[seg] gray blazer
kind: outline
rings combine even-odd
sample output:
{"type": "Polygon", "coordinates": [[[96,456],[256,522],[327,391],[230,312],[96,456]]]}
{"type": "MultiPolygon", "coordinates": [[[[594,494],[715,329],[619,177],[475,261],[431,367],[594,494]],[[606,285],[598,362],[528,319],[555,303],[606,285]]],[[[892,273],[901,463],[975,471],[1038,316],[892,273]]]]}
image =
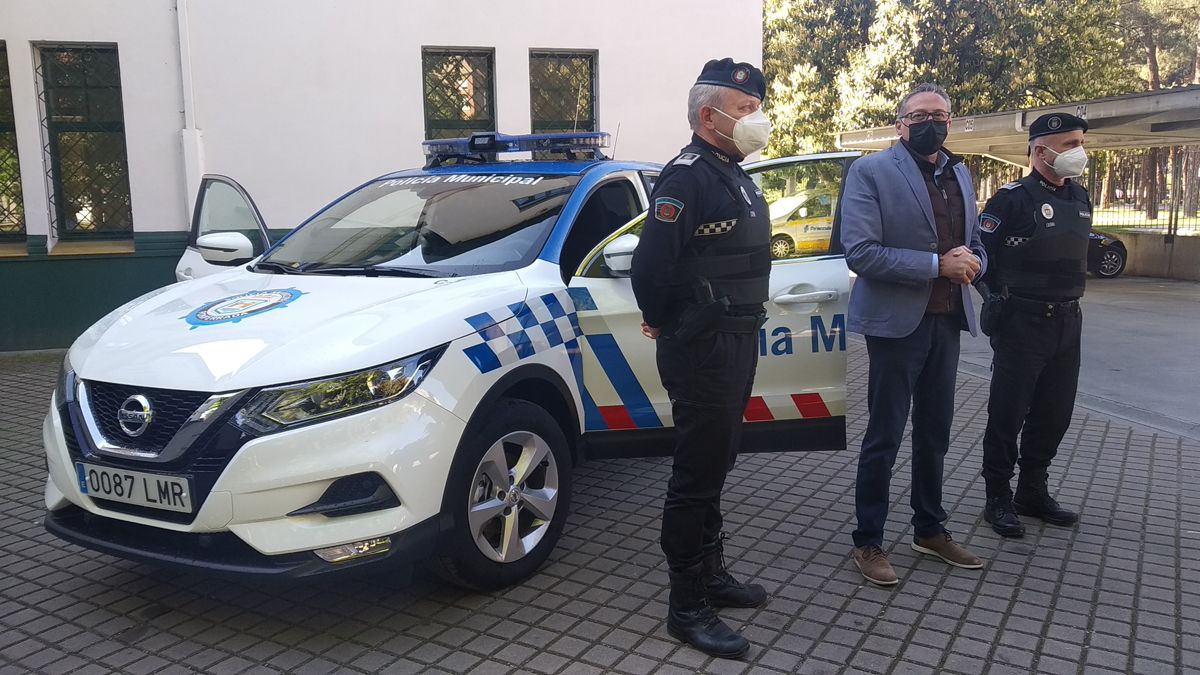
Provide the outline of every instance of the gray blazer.
{"type": "MultiPolygon", "coordinates": [[[[842,198],[841,237],[848,266],[858,275],[849,301],[848,330],[866,335],[891,338],[905,337],[913,332],[923,318],[937,273],[937,234],[930,197],[920,169],[907,149],[897,142],[891,149],[862,157],[852,164],[847,176],[842,198]]],[[[965,164],[953,167],[964,199],[966,229],[964,240],[982,263],[979,279],[986,269],[987,259],[980,237],[975,194],[971,176],[965,164]]],[[[970,334],[977,335],[977,320],[969,287],[960,287],[970,334]]]]}

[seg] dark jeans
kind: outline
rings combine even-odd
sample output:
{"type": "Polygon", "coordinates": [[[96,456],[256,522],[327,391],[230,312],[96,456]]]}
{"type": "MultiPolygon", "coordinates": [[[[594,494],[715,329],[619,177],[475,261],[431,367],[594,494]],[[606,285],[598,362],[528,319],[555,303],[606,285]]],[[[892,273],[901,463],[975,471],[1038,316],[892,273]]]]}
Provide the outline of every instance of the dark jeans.
{"type": "Polygon", "coordinates": [[[988,420],[983,443],[983,474],[990,497],[1009,494],[1014,468],[1019,463],[1024,478],[1044,482],[1047,470],[1070,424],[1075,400],[1080,362],[1082,315],[1077,311],[1063,313],[1050,317],[1039,314],[1008,311],[998,331],[990,338],[994,352],[993,369],[988,407],[988,420]]]}
{"type": "Polygon", "coordinates": [[[911,502],[915,535],[922,538],[940,534],[947,516],[941,505],[944,456],[948,449],[960,344],[961,317],[954,315],[926,315],[913,333],[903,338],[866,337],[869,360],[868,400],[869,421],[860,452],[856,488],[856,509],[858,526],[853,535],[855,546],[881,545],[890,501],[890,479],[911,407],[913,428],[912,437],[912,479],[911,502]]]}
{"type": "Polygon", "coordinates": [[[744,411],[751,392],[758,359],[757,333],[735,333],[717,332],[682,343],[671,337],[660,337],[657,342],[657,364],[664,385],[671,399],[676,435],[673,466],[663,511],[661,545],[671,570],[680,571],[697,564],[717,547],[722,526],[720,498],[727,472],[733,467],[740,444],[744,411]]]}

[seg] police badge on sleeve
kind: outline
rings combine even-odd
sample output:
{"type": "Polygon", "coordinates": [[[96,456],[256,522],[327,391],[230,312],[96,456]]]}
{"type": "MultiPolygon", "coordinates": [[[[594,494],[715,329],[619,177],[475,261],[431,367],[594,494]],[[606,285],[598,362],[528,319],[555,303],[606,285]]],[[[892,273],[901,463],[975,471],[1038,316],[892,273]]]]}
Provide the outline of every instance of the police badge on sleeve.
{"type": "Polygon", "coordinates": [[[655,218],[662,222],[676,222],[684,206],[683,202],[674,198],[664,197],[660,197],[655,199],[655,205],[654,212],[655,218]]]}

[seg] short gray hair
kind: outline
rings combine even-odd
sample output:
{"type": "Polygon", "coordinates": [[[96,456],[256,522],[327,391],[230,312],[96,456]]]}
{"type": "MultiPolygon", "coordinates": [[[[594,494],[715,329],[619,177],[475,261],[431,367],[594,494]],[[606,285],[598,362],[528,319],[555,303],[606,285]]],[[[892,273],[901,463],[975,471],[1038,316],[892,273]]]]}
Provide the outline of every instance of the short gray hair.
{"type": "Polygon", "coordinates": [[[941,97],[946,103],[949,110],[952,105],[951,99],[944,88],[934,83],[920,83],[913,88],[910,92],[901,99],[897,109],[897,119],[899,120],[905,113],[905,109],[910,99],[915,96],[925,93],[934,93],[941,97]]]}
{"type": "Polygon", "coordinates": [[[700,128],[700,109],[705,106],[720,108],[727,88],[722,86],[707,84],[696,84],[690,89],[688,97],[688,121],[691,129],[696,130],[700,128]]]}

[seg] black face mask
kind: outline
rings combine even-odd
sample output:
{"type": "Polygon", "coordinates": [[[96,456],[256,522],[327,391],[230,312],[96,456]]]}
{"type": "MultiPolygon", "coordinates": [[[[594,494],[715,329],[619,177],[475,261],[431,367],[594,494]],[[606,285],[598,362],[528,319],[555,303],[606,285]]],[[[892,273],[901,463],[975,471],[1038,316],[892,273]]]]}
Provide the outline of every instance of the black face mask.
{"type": "Polygon", "coordinates": [[[909,126],[910,136],[907,142],[909,147],[914,151],[923,156],[932,155],[940,149],[948,133],[948,122],[937,122],[932,119],[909,126]]]}

